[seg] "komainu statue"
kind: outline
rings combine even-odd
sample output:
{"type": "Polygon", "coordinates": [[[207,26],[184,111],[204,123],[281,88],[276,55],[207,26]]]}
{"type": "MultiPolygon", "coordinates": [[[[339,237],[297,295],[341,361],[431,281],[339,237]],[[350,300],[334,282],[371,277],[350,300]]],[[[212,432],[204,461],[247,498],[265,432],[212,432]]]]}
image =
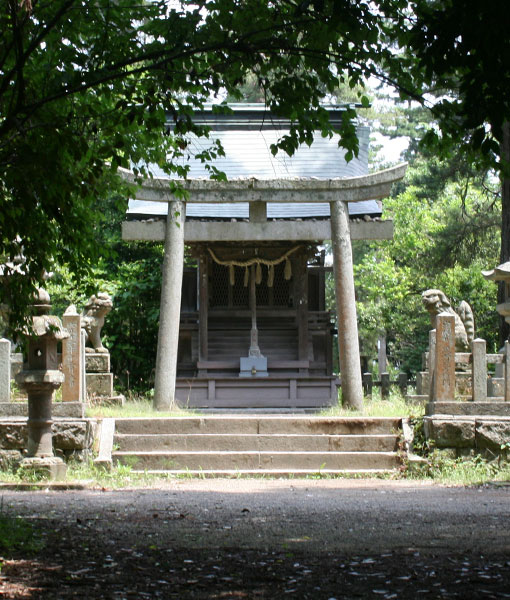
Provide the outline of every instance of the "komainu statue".
{"type": "Polygon", "coordinates": [[[436,326],[436,315],[446,312],[455,316],[455,331],[456,351],[461,352],[465,352],[470,351],[472,342],[474,338],[474,321],[472,309],[466,301],[461,302],[456,313],[453,309],[449,300],[445,294],[440,290],[436,289],[429,289],[422,293],[422,301],[431,318],[431,325],[434,330],[436,326]]]}
{"type": "Polygon", "coordinates": [[[104,324],[105,316],[111,311],[113,304],[110,296],[104,292],[100,292],[96,295],[92,295],[86,305],[82,314],[82,327],[86,332],[87,335],[86,340],[93,348],[86,348],[87,352],[107,353],[108,351],[103,345],[101,339],[101,330],[104,324]]]}

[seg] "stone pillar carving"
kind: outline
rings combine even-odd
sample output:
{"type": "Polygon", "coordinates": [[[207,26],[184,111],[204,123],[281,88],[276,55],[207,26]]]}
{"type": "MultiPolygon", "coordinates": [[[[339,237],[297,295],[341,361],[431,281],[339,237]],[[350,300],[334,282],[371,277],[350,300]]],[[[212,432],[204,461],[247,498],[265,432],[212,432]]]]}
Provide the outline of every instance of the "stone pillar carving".
{"type": "Polygon", "coordinates": [[[455,316],[449,313],[440,313],[436,318],[436,336],[435,359],[434,375],[433,379],[434,387],[434,402],[447,402],[455,400],[455,316]]]}
{"type": "Polygon", "coordinates": [[[77,311],[75,305],[70,305],[66,310],[62,318],[63,325],[69,334],[69,338],[62,341],[62,366],[65,379],[62,386],[62,401],[67,402],[83,402],[83,382],[82,367],[84,348],[82,345],[83,336],[81,330],[81,316],[77,311]]]}
{"type": "Polygon", "coordinates": [[[336,300],[338,324],[338,339],[341,376],[342,397],[344,405],[358,409],[362,409],[363,403],[363,397],[356,309],[353,270],[352,251],[351,246],[348,207],[346,202],[340,201],[331,202],[331,230],[334,267],[336,300]]]}
{"type": "Polygon", "coordinates": [[[428,389],[429,401],[433,401],[434,387],[434,373],[435,367],[436,345],[436,329],[429,330],[429,346],[428,365],[425,366],[428,370],[428,376],[427,383],[428,389]]]}
{"type": "Polygon", "coordinates": [[[157,410],[166,410],[174,405],[176,380],[178,343],[179,333],[184,253],[184,236],[185,206],[184,202],[176,200],[168,203],[168,213],[166,225],[159,326],[155,377],[154,406],[157,410]]]}

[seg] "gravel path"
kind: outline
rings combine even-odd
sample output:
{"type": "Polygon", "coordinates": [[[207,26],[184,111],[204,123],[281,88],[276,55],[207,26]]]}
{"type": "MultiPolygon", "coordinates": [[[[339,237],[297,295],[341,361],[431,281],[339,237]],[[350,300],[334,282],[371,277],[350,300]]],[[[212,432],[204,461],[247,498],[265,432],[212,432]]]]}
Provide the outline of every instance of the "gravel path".
{"type": "Polygon", "coordinates": [[[46,547],[34,557],[13,556],[6,559],[0,578],[0,596],[7,598],[330,598],[510,598],[510,486],[485,486],[478,488],[443,487],[426,483],[344,479],[340,480],[175,480],[163,488],[114,491],[103,490],[28,492],[0,491],[3,514],[24,516],[43,532],[46,547]]]}

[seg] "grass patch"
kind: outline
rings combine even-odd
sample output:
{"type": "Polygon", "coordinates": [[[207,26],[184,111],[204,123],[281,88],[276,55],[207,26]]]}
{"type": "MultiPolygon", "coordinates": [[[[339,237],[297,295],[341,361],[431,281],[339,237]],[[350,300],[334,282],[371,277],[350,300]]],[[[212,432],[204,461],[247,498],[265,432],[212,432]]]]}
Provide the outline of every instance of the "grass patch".
{"type": "MultiPolygon", "coordinates": [[[[65,482],[69,484],[87,482],[90,486],[111,489],[118,489],[138,487],[152,487],[159,481],[168,480],[168,477],[141,472],[133,472],[133,466],[120,464],[115,466],[111,471],[99,466],[95,465],[92,459],[85,462],[69,462],[65,482]]],[[[20,469],[16,471],[12,470],[0,471],[0,482],[8,484],[22,484],[33,483],[36,490],[35,484],[48,482],[48,480],[43,478],[27,477],[27,473],[20,469]]]]}
{"type": "Polygon", "coordinates": [[[133,418],[154,417],[164,417],[191,416],[198,413],[189,409],[183,409],[178,407],[169,411],[156,411],[153,407],[152,399],[147,397],[142,396],[130,395],[123,406],[109,406],[100,404],[92,404],[87,407],[86,412],[86,417],[105,418],[124,418],[129,417],[133,418]]]}
{"type": "Polygon", "coordinates": [[[40,534],[31,523],[20,517],[13,517],[0,513],[0,556],[8,557],[21,552],[24,556],[36,553],[44,547],[44,543],[40,534]]]}
{"type": "Polygon", "coordinates": [[[423,404],[417,404],[409,401],[401,394],[399,390],[391,390],[388,399],[381,399],[380,390],[375,389],[371,398],[365,397],[363,411],[358,411],[342,406],[341,399],[336,406],[328,408],[320,412],[320,416],[355,416],[378,417],[406,417],[411,416],[418,417],[424,415],[425,407],[423,404]]]}
{"type": "Polygon", "coordinates": [[[455,458],[449,456],[447,452],[439,450],[433,450],[426,459],[426,463],[413,469],[405,475],[407,479],[431,479],[438,483],[444,484],[467,485],[478,485],[490,482],[501,482],[510,481],[510,463],[500,459],[489,460],[480,455],[455,458]]]}
{"type": "Polygon", "coordinates": [[[133,467],[130,465],[117,464],[111,471],[97,466],[91,460],[83,463],[73,462],[69,463],[66,481],[71,482],[77,482],[87,480],[93,482],[94,485],[98,487],[116,489],[153,486],[158,480],[163,478],[144,472],[133,472],[133,467]]]}

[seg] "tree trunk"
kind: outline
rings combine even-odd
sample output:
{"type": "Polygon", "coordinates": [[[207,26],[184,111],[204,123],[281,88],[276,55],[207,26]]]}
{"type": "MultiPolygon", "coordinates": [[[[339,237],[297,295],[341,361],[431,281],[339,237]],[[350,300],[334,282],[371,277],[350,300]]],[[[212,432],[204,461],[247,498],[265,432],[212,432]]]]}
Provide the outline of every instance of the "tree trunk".
{"type": "MultiPolygon", "coordinates": [[[[510,156],[510,124],[507,120],[503,126],[503,140],[501,146],[501,157],[503,164],[501,200],[502,204],[501,237],[500,264],[510,260],[510,156]]],[[[503,317],[499,317],[499,344],[501,348],[509,337],[510,331],[510,327],[503,317]]],[[[499,282],[498,293],[498,303],[505,302],[505,286],[504,282],[499,282]]]]}

